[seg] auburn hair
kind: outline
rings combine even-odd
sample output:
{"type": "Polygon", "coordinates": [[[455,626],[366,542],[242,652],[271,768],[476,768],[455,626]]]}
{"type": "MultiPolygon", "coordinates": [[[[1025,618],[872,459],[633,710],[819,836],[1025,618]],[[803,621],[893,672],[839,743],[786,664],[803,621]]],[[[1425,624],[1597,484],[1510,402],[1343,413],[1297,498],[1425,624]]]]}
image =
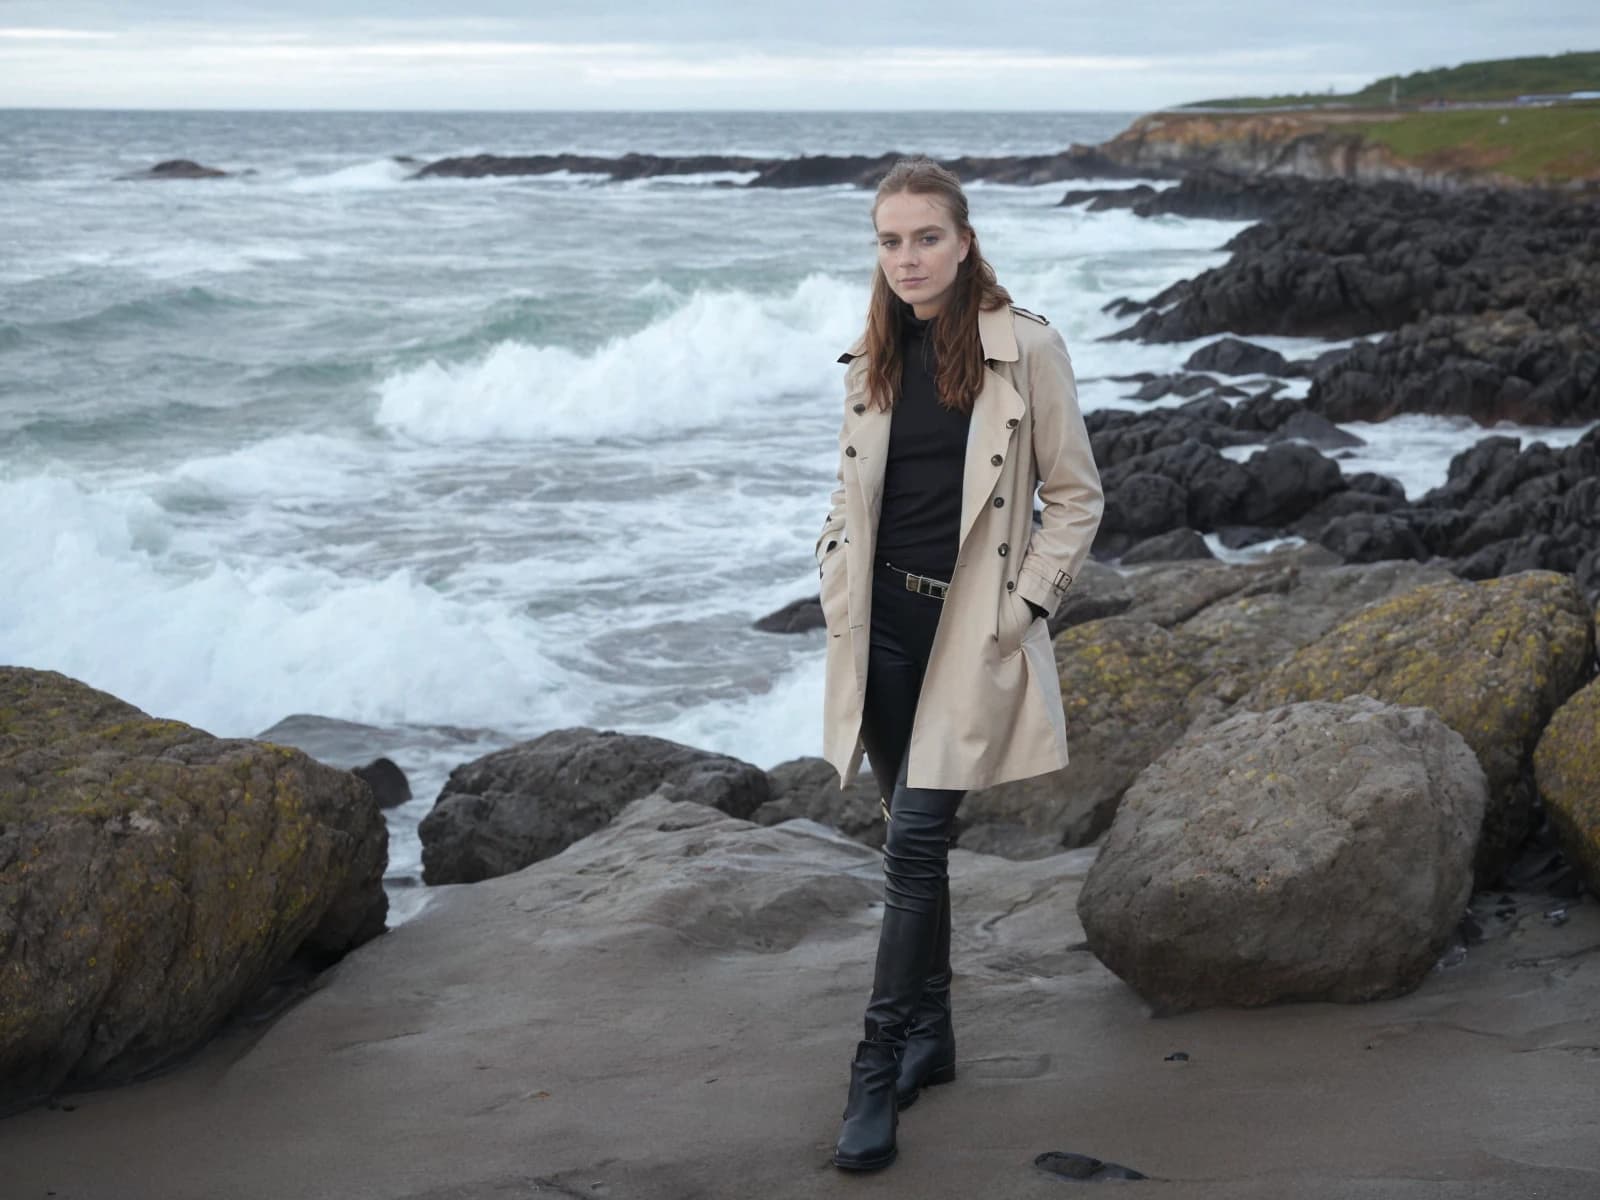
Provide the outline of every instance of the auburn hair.
{"type": "MultiPolygon", "coordinates": [[[[983,383],[984,361],[978,327],[978,314],[1010,303],[1011,297],[981,253],[976,233],[970,224],[968,203],[957,176],[929,157],[899,158],[879,183],[871,210],[874,221],[880,203],[891,194],[906,193],[929,196],[942,205],[954,224],[957,237],[965,233],[971,238],[967,255],[959,264],[950,297],[932,322],[929,330],[937,365],[936,386],[941,406],[969,414],[983,383]]],[[[875,269],[868,315],[865,346],[869,362],[868,391],[871,404],[878,409],[891,409],[900,385],[902,367],[900,343],[906,317],[914,310],[894,293],[881,267],[875,269]]]]}

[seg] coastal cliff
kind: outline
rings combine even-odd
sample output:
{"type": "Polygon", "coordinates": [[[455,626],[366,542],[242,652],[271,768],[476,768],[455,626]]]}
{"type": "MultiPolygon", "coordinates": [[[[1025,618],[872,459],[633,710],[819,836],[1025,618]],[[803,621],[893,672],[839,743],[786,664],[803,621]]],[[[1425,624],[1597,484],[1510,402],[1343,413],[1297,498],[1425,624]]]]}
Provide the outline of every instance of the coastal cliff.
{"type": "Polygon", "coordinates": [[[1400,181],[1432,188],[1475,186],[1559,186],[1583,188],[1600,186],[1600,103],[1541,106],[1480,107],[1436,110],[1346,110],[1246,112],[1157,112],[1145,115],[1096,151],[1123,168],[1162,177],[1212,169],[1243,175],[1282,174],[1315,179],[1341,178],[1357,182],[1400,181]]]}

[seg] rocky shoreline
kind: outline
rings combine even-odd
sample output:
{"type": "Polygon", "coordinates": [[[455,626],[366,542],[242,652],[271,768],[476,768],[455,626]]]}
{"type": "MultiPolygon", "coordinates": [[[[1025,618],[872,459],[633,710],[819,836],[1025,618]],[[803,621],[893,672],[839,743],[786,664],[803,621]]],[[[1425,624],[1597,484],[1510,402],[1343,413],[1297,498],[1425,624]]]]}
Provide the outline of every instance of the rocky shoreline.
{"type": "MultiPolygon", "coordinates": [[[[1043,1165],[1078,1151],[1138,1167],[1162,1195],[1343,1197],[1356,1176],[1374,1198],[1529,1193],[1588,1197],[1598,1170],[1589,1123],[1600,935],[1600,425],[1561,450],[1494,433],[1452,460],[1446,483],[1417,498],[1382,476],[1341,473],[1342,422],[1416,412],[1571,425],[1600,420],[1600,206],[1581,199],[1205,176],[1166,191],[1069,193],[1066,202],[1261,221],[1232,242],[1230,262],[1148,300],[1121,301],[1131,339],[1184,340],[1222,334],[1169,377],[1127,379],[1135,402],[1184,396],[1181,406],[1092,412],[1088,424],[1108,498],[1099,540],[1051,627],[1073,758],[1065,772],[973,793],[963,803],[953,868],[963,1081],[909,1121],[905,1173],[931,1194],[1055,1194],[1043,1165]],[[1298,364],[1238,338],[1241,332],[1372,339],[1298,364]],[[1215,561],[1205,539],[1242,547],[1287,534],[1305,540],[1241,565],[1215,561]],[[1281,395],[1287,377],[1311,380],[1304,402],[1281,395]],[[1240,1120],[1271,1135],[1241,1147],[1240,1120]]],[[[50,672],[0,667],[0,1113],[0,1158],[32,1194],[162,1196],[597,1194],[699,1197],[831,1195],[826,1153],[870,962],[882,819],[866,778],[847,791],[819,759],[760,767],[665,740],[592,729],[560,729],[459,766],[420,827],[433,903],[403,928],[383,932],[381,804],[410,794],[393,763],[340,772],[276,741],[216,739],[50,672]],[[299,965],[322,972],[248,1036],[227,1025],[299,965]],[[204,1121],[213,1134],[170,1168],[142,1161],[204,1121]],[[353,1155],[342,1129],[353,1112],[385,1156],[353,1155]]],[[[774,175],[763,187],[867,180],[877,161],[833,159],[774,175]]],[[[763,620],[779,632],[813,625],[805,602],[763,620]]]]}
{"type": "MultiPolygon", "coordinates": [[[[1125,615],[1077,620],[1056,638],[1064,682],[1097,678],[1099,694],[1069,692],[1078,778],[1120,769],[1133,776],[1101,845],[1011,858],[973,849],[984,824],[969,820],[952,855],[954,996],[963,1049],[961,1077],[903,1120],[897,1179],[930,1195],[1054,1195],[1075,1155],[1125,1163],[1174,1200],[1282,1196],[1343,1200],[1354,1180],[1379,1200],[1431,1197],[1588,1196],[1597,1167],[1586,1117],[1600,980],[1600,911],[1562,830],[1540,827],[1488,888],[1471,894],[1474,843],[1530,743],[1544,801],[1595,838],[1594,682],[1556,701],[1593,667],[1593,612],[1573,604],[1570,579],[1536,573],[1487,583],[1425,582],[1419,568],[1314,566],[1303,551],[1271,566],[1157,565],[1088,581],[1131,600],[1125,615]],[[1411,651],[1376,647],[1433,625],[1439,634],[1411,651]],[[1272,703],[1272,689],[1347,697],[1272,703]],[[1328,663],[1364,664],[1361,680],[1330,676],[1328,663]],[[1472,684],[1492,656],[1501,673],[1472,684]]],[[[366,943],[252,1026],[236,1022],[179,1068],[108,1090],[86,1077],[0,1122],[0,1155],[19,1194],[71,1197],[382,1197],[393,1200],[552,1192],[659,1198],[837,1195],[827,1157],[870,966],[882,872],[875,850],[810,817],[867,807],[800,762],[765,773],[769,798],[746,819],[727,812],[755,798],[726,790],[719,809],[698,799],[702,781],[762,778],[749,765],[649,738],[568,729],[464,765],[452,786],[567,828],[561,847],[535,841],[481,882],[441,886],[419,917],[366,943]],[[579,837],[597,801],[615,812],[579,837]]],[[[0,831],[0,932],[16,909],[10,838],[30,823],[11,813],[0,831]]],[[[455,822],[446,833],[509,849],[505,821],[455,822]]],[[[1,1079],[14,1077],[15,1025],[0,1025],[1,1079]]],[[[113,769],[114,734],[94,761],[113,769]]]]}
{"type": "Polygon", "coordinates": [[[1316,541],[1352,562],[1400,558],[1442,563],[1468,579],[1482,579],[1535,567],[1576,574],[1588,597],[1600,596],[1600,426],[1562,450],[1494,433],[1452,460],[1446,484],[1411,499],[1395,481],[1369,474],[1342,477],[1334,460],[1353,440],[1333,423],[1424,413],[1467,417],[1481,424],[1584,425],[1600,420],[1600,236],[1600,202],[1480,190],[1448,197],[1401,185],[1374,187],[1280,179],[1242,180],[1206,174],[1161,193],[1078,192],[1067,197],[1075,203],[1127,203],[1137,213],[1264,218],[1228,243],[1229,262],[1145,301],[1118,301],[1116,311],[1139,318],[1116,337],[1162,341],[1230,334],[1192,356],[1178,376],[1136,379],[1135,400],[1192,395],[1180,408],[1090,413],[1089,427],[1108,490],[1108,510],[1095,553],[1111,559],[1160,553],[1140,540],[1190,530],[1216,534],[1230,547],[1287,534],[1316,541]],[[1324,337],[1383,336],[1295,364],[1231,335],[1242,332],[1324,337]],[[1304,402],[1281,397],[1274,381],[1244,389],[1217,376],[1310,377],[1304,402]],[[1243,464],[1223,456],[1225,447],[1274,442],[1243,464]]]}

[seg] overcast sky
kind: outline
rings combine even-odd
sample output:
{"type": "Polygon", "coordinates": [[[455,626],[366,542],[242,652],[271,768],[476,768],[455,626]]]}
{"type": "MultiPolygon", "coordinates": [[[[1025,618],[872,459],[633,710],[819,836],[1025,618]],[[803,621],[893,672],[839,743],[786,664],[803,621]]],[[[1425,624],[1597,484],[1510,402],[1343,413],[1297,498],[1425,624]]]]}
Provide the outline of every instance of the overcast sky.
{"type": "Polygon", "coordinates": [[[1355,0],[1306,7],[1283,0],[923,0],[916,4],[867,0],[805,0],[783,5],[721,0],[673,4],[666,0],[259,0],[171,0],[0,0],[0,106],[203,108],[509,109],[1143,109],[1220,95],[1353,89],[1379,76],[1480,59],[1600,48],[1600,2],[1592,0],[1355,0]]]}

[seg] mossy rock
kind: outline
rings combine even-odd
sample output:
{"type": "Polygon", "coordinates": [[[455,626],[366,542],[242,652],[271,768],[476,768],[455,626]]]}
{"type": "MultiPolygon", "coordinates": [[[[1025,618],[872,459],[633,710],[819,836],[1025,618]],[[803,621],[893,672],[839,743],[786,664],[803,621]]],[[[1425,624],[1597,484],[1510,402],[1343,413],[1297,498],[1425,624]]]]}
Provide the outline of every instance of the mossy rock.
{"type": "Polygon", "coordinates": [[[1138,774],[1190,728],[1224,719],[1272,667],[1367,603],[1450,577],[1440,570],[1411,563],[1352,564],[1323,567],[1284,564],[1237,566],[1209,563],[1140,570],[1121,581],[1139,597],[1128,613],[1073,625],[1056,635],[1054,647],[1066,714],[1071,761],[1063,771],[973,792],[962,803],[960,844],[1023,859],[1093,842],[1110,824],[1122,795],[1138,774]]]}
{"type": "Polygon", "coordinates": [[[1556,712],[1543,732],[1534,754],[1535,777],[1540,796],[1561,840],[1562,849],[1577,866],[1591,891],[1600,896],[1600,679],[1586,685],[1556,712]]]}
{"type": "Polygon", "coordinates": [[[1363,694],[1397,705],[1430,707],[1474,749],[1489,781],[1490,797],[1475,864],[1479,883],[1492,883],[1531,828],[1533,797],[1529,764],[1537,738],[1553,713],[1588,678],[1593,652],[1591,614],[1571,577],[1557,572],[1529,571],[1478,583],[1454,582],[1428,585],[1367,606],[1272,669],[1242,704],[1256,711],[1305,700],[1336,700],[1363,694]]]}
{"type": "Polygon", "coordinates": [[[180,722],[156,719],[111,696],[55,672],[0,667],[0,1112],[57,1090],[127,1080],[204,1041],[235,1006],[257,993],[298,949],[332,957],[382,931],[386,907],[381,880],[387,857],[387,832],[370,790],[353,775],[315,762],[299,751],[267,743],[216,738],[180,722]]]}

